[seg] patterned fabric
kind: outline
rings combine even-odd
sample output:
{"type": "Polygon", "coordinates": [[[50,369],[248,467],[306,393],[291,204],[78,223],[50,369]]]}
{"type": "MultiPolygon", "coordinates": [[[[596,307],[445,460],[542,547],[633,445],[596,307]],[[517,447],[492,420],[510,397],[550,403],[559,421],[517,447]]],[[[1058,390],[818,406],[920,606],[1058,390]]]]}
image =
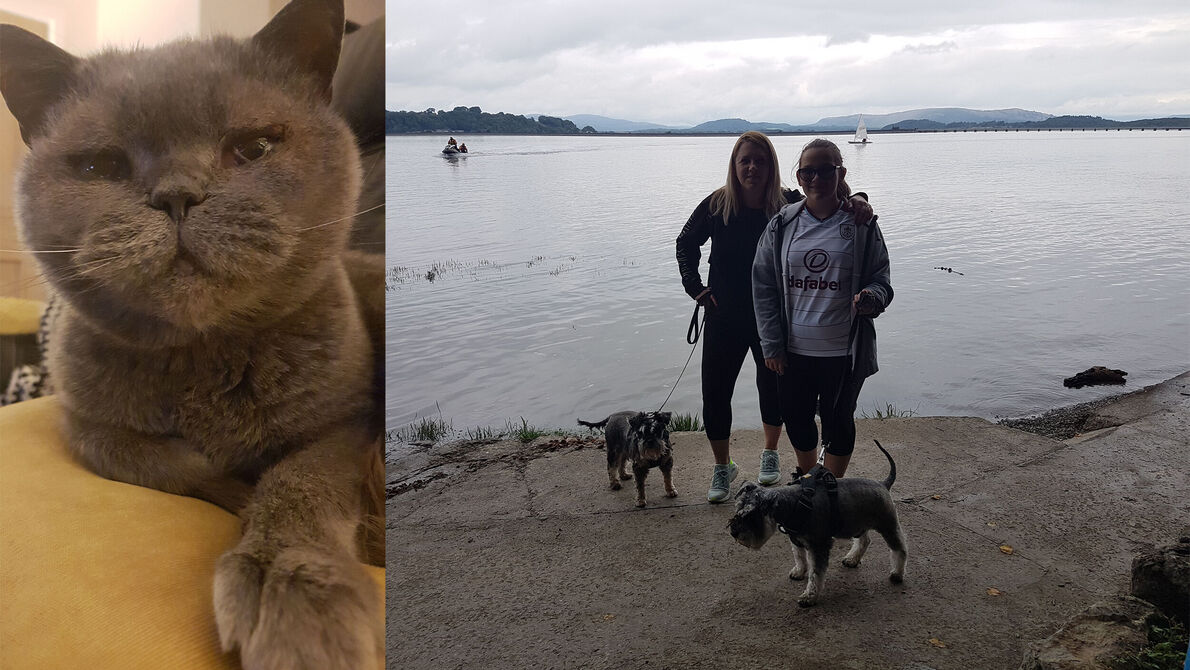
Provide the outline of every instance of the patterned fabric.
{"type": "Polygon", "coordinates": [[[48,359],[52,327],[60,311],[61,302],[51,293],[41,318],[37,336],[40,353],[40,363],[33,365],[21,365],[13,370],[4,394],[0,399],[0,406],[4,406],[25,400],[51,395],[53,391],[46,363],[48,359]]]}

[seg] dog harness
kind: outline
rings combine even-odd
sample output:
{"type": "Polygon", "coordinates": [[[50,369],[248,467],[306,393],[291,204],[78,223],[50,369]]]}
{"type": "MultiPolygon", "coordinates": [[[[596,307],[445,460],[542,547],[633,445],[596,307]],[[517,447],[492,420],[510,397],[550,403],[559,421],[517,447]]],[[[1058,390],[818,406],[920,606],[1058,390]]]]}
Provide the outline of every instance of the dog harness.
{"type": "Polygon", "coordinates": [[[789,535],[797,535],[806,534],[808,521],[813,518],[814,498],[819,487],[823,488],[827,494],[828,504],[828,529],[833,536],[839,525],[839,509],[836,477],[822,464],[817,464],[807,473],[797,476],[801,469],[795,472],[795,479],[791,484],[800,484],[801,492],[795,503],[799,512],[792,517],[798,520],[798,527],[790,528],[778,525],[780,532],[789,535]]]}

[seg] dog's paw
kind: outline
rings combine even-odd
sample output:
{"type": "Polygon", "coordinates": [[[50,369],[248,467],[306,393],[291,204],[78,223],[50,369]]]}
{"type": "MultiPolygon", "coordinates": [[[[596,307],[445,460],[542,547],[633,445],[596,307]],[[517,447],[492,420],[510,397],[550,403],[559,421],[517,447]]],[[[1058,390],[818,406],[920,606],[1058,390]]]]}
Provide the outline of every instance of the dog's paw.
{"type": "Polygon", "coordinates": [[[889,580],[891,583],[898,584],[903,583],[903,574],[898,572],[893,572],[889,574],[889,580]]]}
{"type": "Polygon", "coordinates": [[[858,568],[861,562],[861,559],[857,557],[848,557],[843,558],[841,562],[844,567],[851,568],[858,568]]]}
{"type": "Polygon", "coordinates": [[[622,486],[618,481],[611,481],[609,487],[612,490],[619,490],[623,487],[622,486]]]}
{"type": "Polygon", "coordinates": [[[788,576],[790,580],[795,581],[803,581],[806,577],[806,568],[803,566],[792,568],[788,576]]]}
{"type": "Polygon", "coordinates": [[[675,488],[671,488],[666,490],[666,497],[670,498],[674,498],[677,497],[678,493],[675,488]]]}
{"type": "Polygon", "coordinates": [[[638,498],[635,503],[636,508],[641,508],[646,507],[647,503],[646,499],[642,498],[638,498]]]}
{"type": "Polygon", "coordinates": [[[316,549],[304,548],[283,549],[265,570],[244,555],[230,553],[221,558],[217,568],[215,600],[219,633],[225,650],[239,648],[244,670],[380,670],[384,663],[384,629],[383,602],[375,584],[360,564],[349,557],[330,556],[316,549]],[[233,590],[237,582],[248,589],[246,593],[233,590]]]}
{"type": "Polygon", "coordinates": [[[815,605],[817,600],[816,596],[804,593],[798,598],[798,605],[801,607],[810,607],[815,605]]]}

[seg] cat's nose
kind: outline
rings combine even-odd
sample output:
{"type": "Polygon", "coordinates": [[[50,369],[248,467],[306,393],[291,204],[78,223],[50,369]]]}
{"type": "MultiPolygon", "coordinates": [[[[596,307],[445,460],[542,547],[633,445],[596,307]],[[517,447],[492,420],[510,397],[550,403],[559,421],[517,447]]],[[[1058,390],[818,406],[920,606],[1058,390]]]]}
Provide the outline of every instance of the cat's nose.
{"type": "Polygon", "coordinates": [[[175,223],[181,224],[191,207],[202,202],[203,196],[195,192],[196,189],[172,188],[170,189],[157,189],[151,194],[149,204],[154,208],[168,212],[175,223]]]}

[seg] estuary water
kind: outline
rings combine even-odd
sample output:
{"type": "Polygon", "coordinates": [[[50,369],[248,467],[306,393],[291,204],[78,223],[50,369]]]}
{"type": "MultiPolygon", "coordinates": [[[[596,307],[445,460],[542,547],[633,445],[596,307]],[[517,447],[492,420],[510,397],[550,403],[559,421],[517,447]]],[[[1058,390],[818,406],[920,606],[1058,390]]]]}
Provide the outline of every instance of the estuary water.
{"type": "MultiPolygon", "coordinates": [[[[724,181],[734,137],[457,136],[473,153],[456,159],[440,155],[446,136],[393,136],[387,140],[387,424],[393,430],[424,417],[442,417],[459,430],[516,423],[567,427],[623,409],[656,409],[673,391],[665,409],[700,414],[700,346],[675,386],[692,349],[685,336],[694,304],[681,289],[673,241],[696,204],[724,181]]],[[[896,298],[877,323],[880,372],[868,379],[859,398],[860,412],[872,415],[889,407],[919,415],[1022,416],[1155,383],[1190,369],[1190,133],[1183,131],[878,134],[868,146],[849,145],[837,135],[852,188],[868,192],[886,237],[896,298]],[[1061,380],[1094,364],[1127,370],[1128,385],[1066,390],[1061,380]]],[[[735,389],[735,428],[760,427],[753,366],[747,362],[735,389]]],[[[812,136],[774,136],[785,184],[797,187],[791,173],[799,150],[812,136]]]]}

